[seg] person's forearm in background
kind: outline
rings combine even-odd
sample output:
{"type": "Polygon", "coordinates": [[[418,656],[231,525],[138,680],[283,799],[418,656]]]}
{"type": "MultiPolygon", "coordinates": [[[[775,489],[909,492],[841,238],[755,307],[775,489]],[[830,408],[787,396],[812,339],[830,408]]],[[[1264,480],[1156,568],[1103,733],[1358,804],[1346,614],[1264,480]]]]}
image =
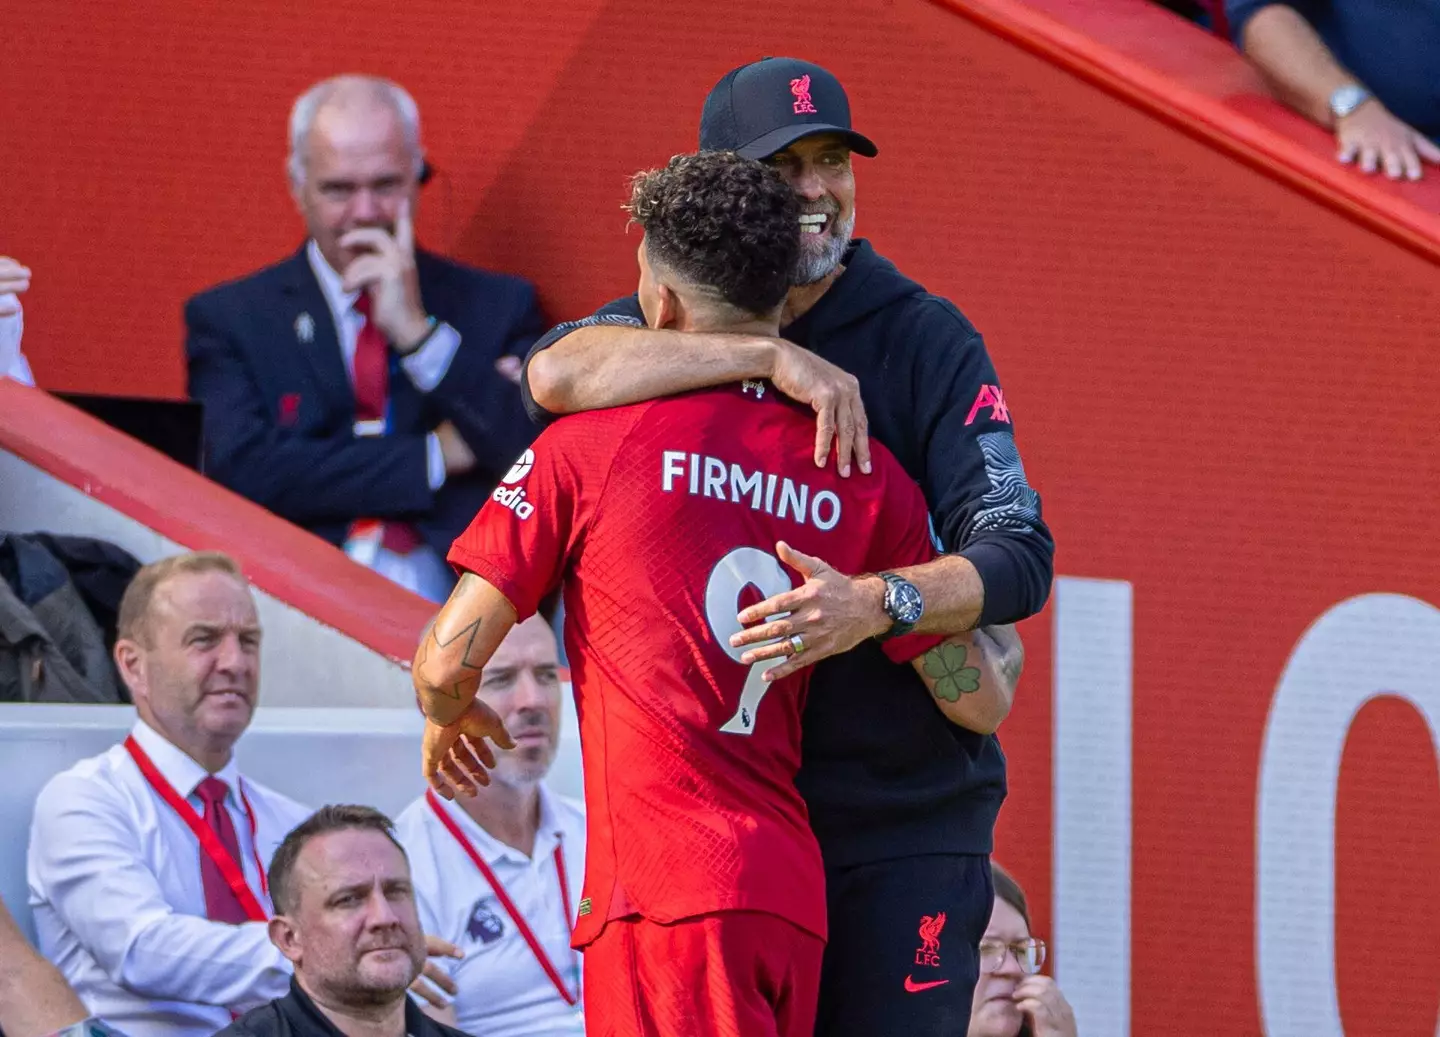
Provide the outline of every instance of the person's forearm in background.
{"type": "Polygon", "coordinates": [[[32,949],[4,906],[0,902],[0,1030],[8,1037],[43,1037],[87,1018],[88,1012],[57,969],[32,949]]]}
{"type": "Polygon", "coordinates": [[[1278,97],[1287,104],[1321,126],[1333,129],[1335,121],[1329,106],[1330,95],[1338,88],[1359,81],[1339,63],[1314,29],[1298,11],[1277,3],[1255,13],[1244,27],[1241,41],[1244,52],[1262,72],[1278,97]]]}
{"type": "Polygon", "coordinates": [[[1355,164],[1365,174],[1381,171],[1391,179],[1421,180],[1424,162],[1440,164],[1440,146],[1396,116],[1337,60],[1317,33],[1299,12],[1283,4],[1268,5],[1254,14],[1242,29],[1242,44],[1247,55],[1266,77],[1278,97],[1302,114],[1335,132],[1338,161],[1355,164]],[[1331,101],[1341,87],[1357,87],[1365,93],[1345,98],[1342,94],[1338,117],[1331,101]]]}

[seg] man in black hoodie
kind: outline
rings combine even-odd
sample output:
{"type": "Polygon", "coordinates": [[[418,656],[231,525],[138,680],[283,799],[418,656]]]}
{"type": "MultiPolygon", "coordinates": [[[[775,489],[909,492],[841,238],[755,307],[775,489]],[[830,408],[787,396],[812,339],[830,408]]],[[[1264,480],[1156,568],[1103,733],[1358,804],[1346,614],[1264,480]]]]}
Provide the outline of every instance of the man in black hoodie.
{"type": "Polygon", "coordinates": [[[909,631],[944,633],[1013,622],[1038,612],[1049,594],[1054,543],[1041,518],[1039,496],[1026,484],[1004,395],[978,332],[952,304],[904,277],[864,240],[851,240],[855,209],[851,154],[876,155],[875,144],[852,129],[845,91],[831,73],[808,62],[777,57],[742,66],[726,75],[707,96],[701,119],[701,150],[730,150],[774,164],[802,199],[802,255],[782,319],[784,340],[736,335],[700,335],[634,327],[640,311],[634,296],[609,304],[591,318],[559,326],[535,344],[522,388],[536,420],[748,379],[765,379],[820,414],[815,463],[825,465],[833,441],[842,476],[853,461],[868,472],[867,422],[925,492],[938,542],[951,555],[893,574],[848,577],[821,566],[798,589],[740,614],[753,627],[736,642],[752,646],[779,636],[780,645],[752,653],[793,655],[776,674],[843,652],[816,667],[804,721],[804,754],[799,784],[826,863],[829,924],[817,1033],[832,1037],[964,1032],[978,970],[978,943],[988,921],[993,897],[988,861],[996,815],[1005,794],[1005,759],[995,738],[947,722],[914,672],[887,662],[875,639],[909,631]],[[764,623],[764,617],[789,610],[790,618],[764,623]]]}

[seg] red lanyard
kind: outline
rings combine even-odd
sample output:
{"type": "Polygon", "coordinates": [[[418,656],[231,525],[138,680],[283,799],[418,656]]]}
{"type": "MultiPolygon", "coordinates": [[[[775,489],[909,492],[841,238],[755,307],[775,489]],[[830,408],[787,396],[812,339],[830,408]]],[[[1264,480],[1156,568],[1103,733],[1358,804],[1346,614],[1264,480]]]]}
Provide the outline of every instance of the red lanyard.
{"type": "MultiPolygon", "coordinates": [[[[267,921],[268,915],[248,885],[239,864],[226,849],[210,826],[166,780],[132,735],[123,742],[125,747],[150,785],[181,819],[196,837],[202,849],[217,867],[251,921],[267,921]]],[[[255,813],[244,791],[243,782],[237,782],[237,790],[246,811],[251,839],[251,847],[263,894],[268,895],[268,885],[257,847],[255,813]]]]}
{"type": "MultiPolygon", "coordinates": [[[[427,790],[426,799],[432,810],[470,858],[491,887],[538,962],[567,1005],[574,1006],[579,1000],[578,993],[571,993],[533,932],[492,870],[454,820],[442,806],[432,790],[427,790]]],[[[567,933],[571,932],[568,884],[561,845],[557,846],[553,857],[559,882],[567,933]]]]}

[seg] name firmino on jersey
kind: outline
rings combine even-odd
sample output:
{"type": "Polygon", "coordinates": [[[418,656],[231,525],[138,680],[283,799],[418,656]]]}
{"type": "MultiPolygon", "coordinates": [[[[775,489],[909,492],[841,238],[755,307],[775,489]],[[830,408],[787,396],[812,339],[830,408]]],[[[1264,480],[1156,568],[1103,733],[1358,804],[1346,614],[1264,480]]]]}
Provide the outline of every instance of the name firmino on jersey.
{"type": "Polygon", "coordinates": [[[678,485],[690,494],[738,503],[747,502],[752,510],[762,511],[803,525],[807,523],[822,531],[832,530],[841,518],[841,500],[833,491],[825,490],[813,493],[808,485],[760,471],[745,471],[740,466],[712,457],[679,451],[663,451],[661,480],[663,492],[674,492],[678,485]]]}

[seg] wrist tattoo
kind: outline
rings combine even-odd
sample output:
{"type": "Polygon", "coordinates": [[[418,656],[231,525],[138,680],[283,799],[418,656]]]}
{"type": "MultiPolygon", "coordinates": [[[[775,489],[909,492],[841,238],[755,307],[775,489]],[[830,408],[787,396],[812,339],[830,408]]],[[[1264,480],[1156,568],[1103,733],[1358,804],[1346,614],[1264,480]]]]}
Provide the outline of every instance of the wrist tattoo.
{"type": "Polygon", "coordinates": [[[460,681],[450,685],[436,686],[435,692],[457,701],[461,699],[465,691],[466,681],[460,681]]]}
{"type": "Polygon", "coordinates": [[[932,692],[935,697],[950,702],[956,702],[962,694],[972,693],[979,690],[980,669],[967,665],[968,651],[964,645],[942,643],[925,654],[923,664],[925,673],[936,682],[932,692]]]}

